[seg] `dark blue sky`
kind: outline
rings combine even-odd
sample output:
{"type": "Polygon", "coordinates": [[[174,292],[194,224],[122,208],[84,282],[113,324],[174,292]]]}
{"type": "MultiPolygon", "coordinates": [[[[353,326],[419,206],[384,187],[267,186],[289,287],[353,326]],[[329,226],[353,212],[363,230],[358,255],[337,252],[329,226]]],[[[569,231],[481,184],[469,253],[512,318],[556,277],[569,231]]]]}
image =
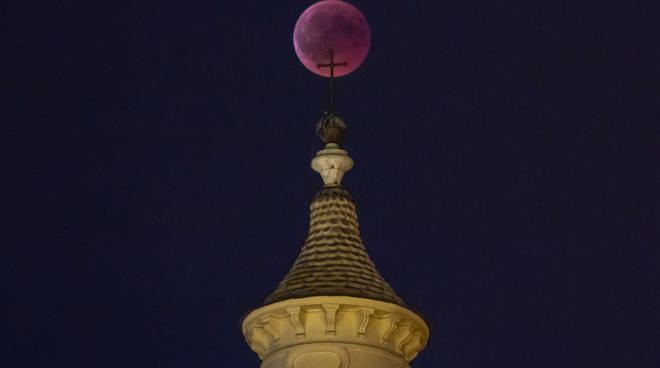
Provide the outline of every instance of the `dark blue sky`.
{"type": "MultiPolygon", "coordinates": [[[[243,341],[238,320],[273,290],[295,259],[307,231],[308,205],[322,181],[309,167],[310,158],[323,145],[314,136],[314,126],[325,106],[326,80],[307,71],[296,58],[291,41],[294,22],[311,1],[226,1],[172,2],[46,1],[1,5],[2,92],[0,144],[5,152],[2,179],[5,239],[3,265],[9,355],[2,357],[12,367],[258,367],[259,361],[243,341]]],[[[372,49],[361,69],[337,81],[337,109],[350,128],[345,146],[357,164],[343,181],[356,200],[364,243],[380,271],[405,301],[425,316],[431,327],[431,342],[413,363],[413,367],[658,367],[660,176],[658,6],[639,2],[497,1],[355,1],[372,26],[372,49]]]]}

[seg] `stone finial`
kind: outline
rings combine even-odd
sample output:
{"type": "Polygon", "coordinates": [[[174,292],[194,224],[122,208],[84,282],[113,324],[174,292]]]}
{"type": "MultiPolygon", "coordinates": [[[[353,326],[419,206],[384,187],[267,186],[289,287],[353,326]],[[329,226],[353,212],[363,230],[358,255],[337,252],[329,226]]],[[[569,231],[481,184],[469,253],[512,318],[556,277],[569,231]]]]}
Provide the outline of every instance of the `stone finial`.
{"type": "Polygon", "coordinates": [[[350,158],[345,150],[340,149],[336,143],[327,143],[325,149],[318,152],[312,160],[311,165],[312,169],[320,174],[324,182],[325,186],[339,186],[344,174],[353,167],[353,160],[350,158]]]}

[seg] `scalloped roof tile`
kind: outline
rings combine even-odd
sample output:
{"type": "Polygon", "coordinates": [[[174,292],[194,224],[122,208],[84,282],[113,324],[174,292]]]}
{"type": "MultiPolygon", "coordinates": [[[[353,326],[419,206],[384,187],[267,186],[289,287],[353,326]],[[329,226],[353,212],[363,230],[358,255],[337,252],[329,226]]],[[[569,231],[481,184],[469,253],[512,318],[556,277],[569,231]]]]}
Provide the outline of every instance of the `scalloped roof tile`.
{"type": "Polygon", "coordinates": [[[289,299],[316,296],[353,296],[383,301],[405,306],[404,302],[381,276],[367,253],[359,233],[355,205],[348,191],[338,186],[322,188],[316,195],[310,206],[310,224],[309,233],[301,252],[289,272],[274,291],[263,301],[265,305],[289,299]]]}

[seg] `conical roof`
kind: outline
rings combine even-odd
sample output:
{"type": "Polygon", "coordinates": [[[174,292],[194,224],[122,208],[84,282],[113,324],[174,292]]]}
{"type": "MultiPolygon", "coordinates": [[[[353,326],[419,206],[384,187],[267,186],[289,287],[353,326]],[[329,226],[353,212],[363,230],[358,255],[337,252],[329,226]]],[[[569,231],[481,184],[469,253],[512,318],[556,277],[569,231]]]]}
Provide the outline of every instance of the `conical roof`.
{"type": "Polygon", "coordinates": [[[300,254],[289,272],[276,289],[265,300],[264,305],[289,299],[316,296],[353,296],[383,301],[405,306],[404,302],[381,276],[366,251],[359,233],[355,205],[348,191],[338,185],[326,186],[317,193],[310,206],[310,224],[308,236],[300,254]]]}

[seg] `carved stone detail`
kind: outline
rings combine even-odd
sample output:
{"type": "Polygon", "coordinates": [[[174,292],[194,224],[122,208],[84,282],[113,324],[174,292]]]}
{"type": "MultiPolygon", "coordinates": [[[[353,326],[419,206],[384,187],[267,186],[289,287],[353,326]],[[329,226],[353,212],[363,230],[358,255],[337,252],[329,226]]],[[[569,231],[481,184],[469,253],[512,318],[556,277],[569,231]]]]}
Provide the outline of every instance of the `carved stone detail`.
{"type": "Polygon", "coordinates": [[[404,345],[408,343],[413,337],[413,327],[411,323],[407,322],[403,322],[399,324],[399,328],[403,331],[402,335],[396,343],[396,351],[400,353],[403,353],[403,349],[404,345]]]}
{"type": "Polygon", "coordinates": [[[278,342],[280,338],[279,333],[279,329],[272,324],[271,321],[272,321],[277,317],[271,316],[263,316],[259,318],[259,319],[265,332],[269,334],[270,335],[272,339],[272,343],[276,343],[278,342]]]}
{"type": "Polygon", "coordinates": [[[320,174],[323,180],[325,185],[329,186],[336,185],[334,186],[340,185],[343,175],[353,167],[353,161],[344,150],[340,149],[338,145],[334,143],[328,143],[326,148],[318,152],[312,160],[311,165],[312,169],[320,174]]]}
{"type": "Polygon", "coordinates": [[[249,333],[248,340],[252,348],[258,355],[262,360],[265,355],[265,353],[269,351],[271,346],[271,341],[268,334],[265,331],[261,325],[252,327],[249,333]]]}
{"type": "Polygon", "coordinates": [[[295,328],[297,336],[300,337],[300,336],[304,337],[305,331],[305,329],[302,323],[301,318],[301,308],[299,307],[294,307],[290,308],[286,308],[286,312],[289,314],[291,322],[295,328]]]}
{"type": "Polygon", "coordinates": [[[382,335],[381,338],[381,343],[388,343],[389,339],[392,334],[396,329],[398,327],[398,323],[401,321],[402,317],[398,315],[390,315],[388,319],[389,319],[389,326],[382,335]]]}
{"type": "Polygon", "coordinates": [[[375,313],[375,309],[371,308],[358,308],[358,313],[360,320],[357,335],[361,337],[366,337],[366,330],[369,320],[370,316],[375,313]]]}
{"type": "Polygon", "coordinates": [[[326,324],[325,333],[327,335],[336,335],[336,314],[341,305],[337,304],[323,304],[323,308],[326,314],[325,319],[326,324]]]}
{"type": "Polygon", "coordinates": [[[379,351],[387,351],[393,357],[397,356],[404,361],[410,361],[426,346],[429,333],[428,326],[419,316],[407,309],[396,304],[361,298],[342,296],[319,296],[287,300],[271,304],[258,309],[246,316],[243,321],[243,329],[247,342],[262,360],[268,358],[271,363],[275,356],[267,358],[275,352],[289,350],[302,344],[344,346],[362,346],[366,349],[375,349],[379,351]]]}
{"type": "Polygon", "coordinates": [[[407,360],[409,361],[413,359],[421,349],[422,342],[421,339],[422,335],[420,331],[416,331],[412,333],[412,338],[407,341],[403,347],[403,351],[407,360]]]}

